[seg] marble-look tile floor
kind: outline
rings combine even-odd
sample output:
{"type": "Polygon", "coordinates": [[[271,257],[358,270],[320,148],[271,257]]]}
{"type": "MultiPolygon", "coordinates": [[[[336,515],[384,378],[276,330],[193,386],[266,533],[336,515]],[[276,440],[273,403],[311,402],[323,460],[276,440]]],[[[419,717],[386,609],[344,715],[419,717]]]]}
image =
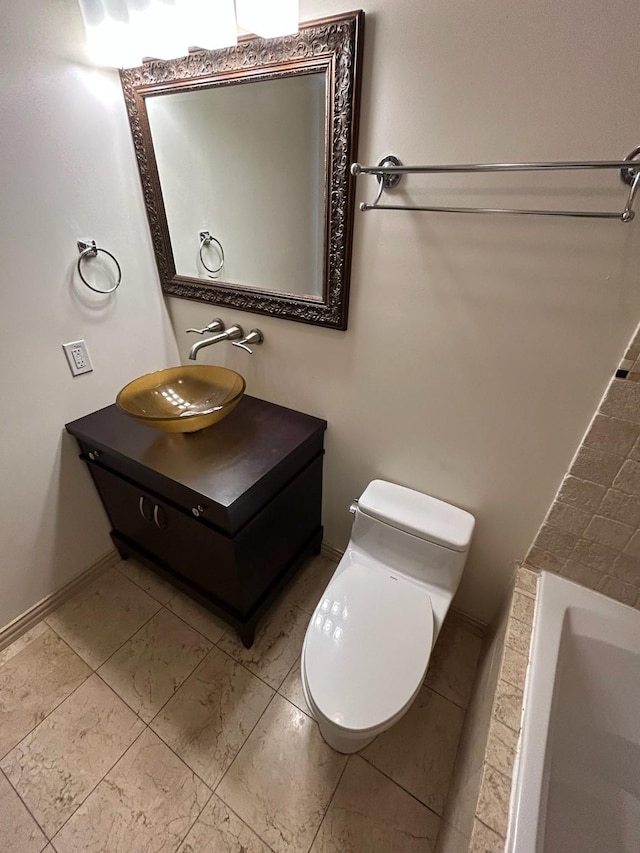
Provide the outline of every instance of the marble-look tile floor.
{"type": "Polygon", "coordinates": [[[430,853],[434,848],[480,648],[480,639],[452,617],[442,628],[423,687],[406,717],[356,756],[335,753],[322,739],[305,703],[299,677],[299,658],[307,622],[336,565],[320,555],[310,560],[259,626],[254,646],[247,651],[224,623],[135,561],[118,562],[0,654],[0,850],[15,853],[172,853],[430,853]]]}

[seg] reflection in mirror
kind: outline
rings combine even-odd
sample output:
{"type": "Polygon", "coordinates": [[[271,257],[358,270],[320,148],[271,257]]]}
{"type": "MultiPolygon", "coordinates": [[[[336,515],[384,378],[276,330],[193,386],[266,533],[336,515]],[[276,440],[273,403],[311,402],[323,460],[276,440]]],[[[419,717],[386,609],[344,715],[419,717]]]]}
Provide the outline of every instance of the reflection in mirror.
{"type": "Polygon", "coordinates": [[[325,207],[324,188],[326,121],[326,74],[316,73],[148,97],[146,105],[177,275],[196,278],[217,278],[244,286],[320,298],[323,290],[323,261],[321,239],[325,229],[325,207]],[[202,245],[201,232],[207,230],[213,238],[202,245]]]}
{"type": "Polygon", "coordinates": [[[235,47],[212,51],[196,51],[183,58],[164,62],[153,59],[140,67],[120,72],[133,137],[161,283],[164,293],[344,330],[347,320],[355,184],[348,168],[356,156],[356,147],[363,12],[356,12],[302,25],[299,34],[277,39],[246,38],[235,47]]]}

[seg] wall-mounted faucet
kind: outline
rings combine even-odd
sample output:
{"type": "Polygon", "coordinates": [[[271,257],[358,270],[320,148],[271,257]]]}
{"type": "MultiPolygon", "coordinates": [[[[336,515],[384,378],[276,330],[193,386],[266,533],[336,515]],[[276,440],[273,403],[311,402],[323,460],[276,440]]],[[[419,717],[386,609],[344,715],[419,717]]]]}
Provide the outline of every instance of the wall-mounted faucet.
{"type": "Polygon", "coordinates": [[[225,327],[223,320],[219,318],[214,318],[207,326],[202,329],[187,329],[185,333],[196,333],[201,335],[223,331],[224,331],[225,327]]]}
{"type": "Polygon", "coordinates": [[[251,355],[253,354],[253,350],[247,345],[249,344],[258,345],[262,343],[264,339],[262,332],[258,329],[252,329],[248,335],[241,340],[233,341],[232,345],[243,349],[251,355]]]}
{"type": "MultiPolygon", "coordinates": [[[[242,327],[238,325],[231,325],[228,329],[203,340],[199,341],[192,346],[189,353],[189,359],[196,360],[197,354],[201,349],[226,340],[238,340],[243,339],[244,335],[242,327]]],[[[191,330],[199,333],[199,330],[191,330]]],[[[202,333],[206,332],[205,328],[202,333]]]]}

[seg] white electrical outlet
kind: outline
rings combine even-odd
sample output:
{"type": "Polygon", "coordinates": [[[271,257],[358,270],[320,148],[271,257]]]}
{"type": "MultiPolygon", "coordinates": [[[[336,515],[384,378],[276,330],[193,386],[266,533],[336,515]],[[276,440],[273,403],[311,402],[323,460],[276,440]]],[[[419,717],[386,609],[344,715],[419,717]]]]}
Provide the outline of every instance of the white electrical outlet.
{"type": "Polygon", "coordinates": [[[64,351],[72,373],[75,376],[93,371],[85,341],[83,340],[70,342],[62,345],[64,351]]]}

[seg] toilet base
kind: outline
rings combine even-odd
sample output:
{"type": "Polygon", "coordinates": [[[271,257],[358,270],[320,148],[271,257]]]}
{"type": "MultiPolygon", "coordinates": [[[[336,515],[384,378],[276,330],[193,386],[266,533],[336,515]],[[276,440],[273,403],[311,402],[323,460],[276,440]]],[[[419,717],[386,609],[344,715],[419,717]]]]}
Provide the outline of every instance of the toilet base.
{"type": "Polygon", "coordinates": [[[352,754],[360,751],[374,741],[377,735],[364,738],[355,738],[352,736],[343,736],[334,729],[330,730],[317,721],[321,735],[327,744],[336,751],[345,754],[352,754]]]}

